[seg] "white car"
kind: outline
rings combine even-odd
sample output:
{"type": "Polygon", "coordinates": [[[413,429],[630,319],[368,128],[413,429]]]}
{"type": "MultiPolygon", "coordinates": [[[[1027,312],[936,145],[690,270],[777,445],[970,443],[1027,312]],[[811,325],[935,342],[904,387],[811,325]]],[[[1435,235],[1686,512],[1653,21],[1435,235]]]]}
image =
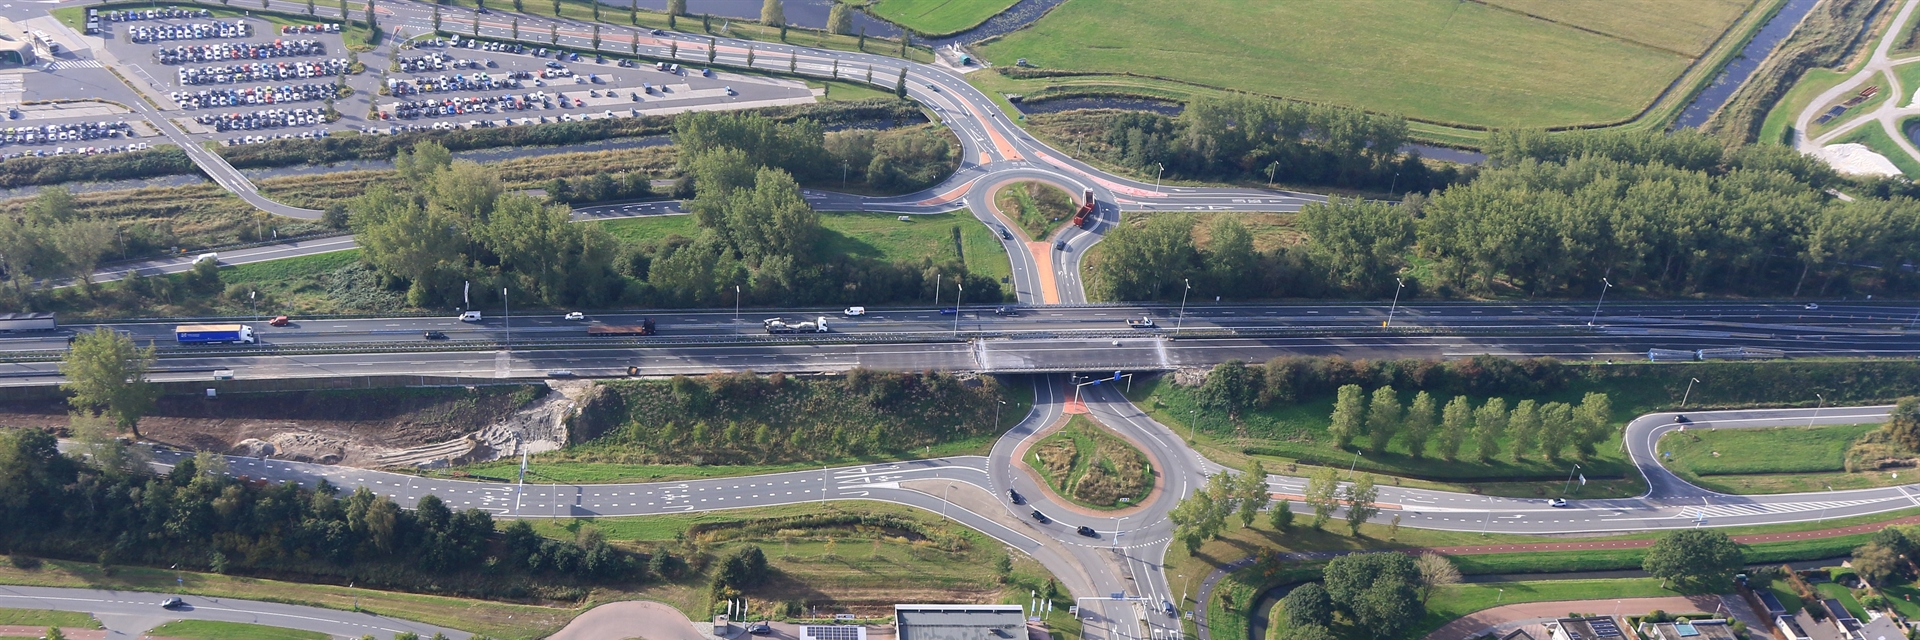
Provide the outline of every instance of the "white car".
{"type": "Polygon", "coordinates": [[[481,311],[466,311],[461,314],[459,320],[463,322],[479,322],[483,319],[481,311]]]}
{"type": "Polygon", "coordinates": [[[1807,303],[1804,308],[1807,310],[1818,310],[1820,306],[1816,303],[1807,303]]]}
{"type": "Polygon", "coordinates": [[[1548,501],[1549,505],[1556,508],[1565,508],[1569,503],[1563,498],[1555,498],[1548,501]]]}
{"type": "Polygon", "coordinates": [[[846,308],[842,314],[848,317],[864,316],[866,313],[866,309],[860,305],[846,308]]]}
{"type": "Polygon", "coordinates": [[[206,253],[195,257],[192,262],[193,265],[197,265],[206,262],[212,262],[217,264],[218,260],[218,253],[206,253]]]}
{"type": "Polygon", "coordinates": [[[564,320],[573,321],[581,321],[586,319],[582,312],[571,312],[564,315],[564,320]]]}

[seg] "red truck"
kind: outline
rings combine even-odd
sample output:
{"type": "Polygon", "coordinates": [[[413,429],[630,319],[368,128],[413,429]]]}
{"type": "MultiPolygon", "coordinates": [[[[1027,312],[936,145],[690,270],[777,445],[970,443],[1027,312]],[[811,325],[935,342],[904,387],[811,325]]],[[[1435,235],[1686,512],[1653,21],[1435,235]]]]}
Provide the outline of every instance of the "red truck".
{"type": "Polygon", "coordinates": [[[1094,198],[1094,190],[1088,189],[1084,192],[1082,204],[1071,221],[1074,226],[1085,229],[1090,226],[1097,204],[1094,198]]]}

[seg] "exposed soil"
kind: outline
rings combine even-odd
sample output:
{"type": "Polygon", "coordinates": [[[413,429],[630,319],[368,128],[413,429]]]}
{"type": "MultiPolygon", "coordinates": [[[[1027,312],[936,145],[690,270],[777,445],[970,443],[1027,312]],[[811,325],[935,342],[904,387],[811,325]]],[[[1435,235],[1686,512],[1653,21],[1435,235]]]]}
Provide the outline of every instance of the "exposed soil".
{"type": "MultiPolygon", "coordinates": [[[[317,462],[372,466],[378,454],[460,438],[512,416],[517,408],[546,394],[545,386],[522,386],[332,390],[229,394],[215,399],[187,396],[164,396],[140,423],[141,435],[148,440],[173,447],[317,462]]],[[[0,403],[0,427],[65,429],[68,407],[62,400],[0,403]]]]}

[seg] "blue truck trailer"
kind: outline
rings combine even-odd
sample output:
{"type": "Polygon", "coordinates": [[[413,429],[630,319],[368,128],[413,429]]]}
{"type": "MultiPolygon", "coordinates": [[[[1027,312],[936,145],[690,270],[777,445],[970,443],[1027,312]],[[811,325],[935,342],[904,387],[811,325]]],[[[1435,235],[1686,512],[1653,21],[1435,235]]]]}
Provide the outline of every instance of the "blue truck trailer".
{"type": "Polygon", "coordinates": [[[218,343],[253,344],[257,341],[250,326],[241,324],[203,324],[201,325],[181,325],[176,327],[176,340],[182,344],[214,344],[218,343]]]}

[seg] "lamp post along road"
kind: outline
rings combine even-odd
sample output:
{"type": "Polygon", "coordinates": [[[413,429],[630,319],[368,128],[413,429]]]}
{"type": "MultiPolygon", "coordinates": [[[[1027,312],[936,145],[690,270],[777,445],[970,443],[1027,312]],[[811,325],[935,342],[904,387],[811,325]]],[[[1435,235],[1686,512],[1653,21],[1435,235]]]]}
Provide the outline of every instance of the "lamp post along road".
{"type": "Polygon", "coordinates": [[[1681,406],[1684,410],[1690,397],[1690,393],[1691,387],[1700,381],[1696,378],[1691,378],[1685,393],[1683,395],[1683,400],[1681,406]]]}
{"type": "Polygon", "coordinates": [[[1610,280],[1603,278],[1603,290],[1600,296],[1588,325],[1590,327],[1594,326],[1597,316],[1605,297],[1607,291],[1611,286],[1610,280]]]}
{"type": "Polygon", "coordinates": [[[1383,324],[1383,327],[1390,327],[1392,318],[1397,310],[1397,299],[1404,287],[1404,281],[1400,278],[1396,278],[1397,285],[1390,311],[1389,316],[1383,324]]]}
{"type": "Polygon", "coordinates": [[[1183,278],[1183,282],[1184,288],[1180,310],[1176,325],[1176,335],[1180,332],[1183,327],[1184,321],[1184,307],[1191,289],[1190,280],[1183,278]]]}

